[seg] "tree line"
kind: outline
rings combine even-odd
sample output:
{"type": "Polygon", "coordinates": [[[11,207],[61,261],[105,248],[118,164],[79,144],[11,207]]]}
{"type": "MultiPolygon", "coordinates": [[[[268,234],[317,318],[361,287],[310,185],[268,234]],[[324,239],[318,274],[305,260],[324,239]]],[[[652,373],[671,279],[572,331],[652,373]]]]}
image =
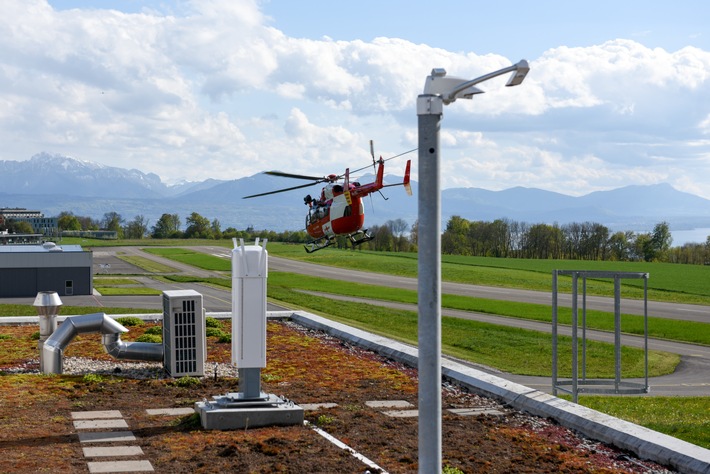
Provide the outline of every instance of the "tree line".
{"type": "Polygon", "coordinates": [[[657,223],[651,232],[637,233],[630,231],[611,232],[607,226],[593,222],[574,222],[562,225],[556,224],[532,224],[506,219],[499,219],[492,222],[480,221],[469,221],[459,216],[451,216],[442,235],[442,253],[449,254],[512,258],[588,260],[629,261],[655,261],[681,263],[710,264],[710,235],[705,243],[687,244],[680,247],[672,247],[672,237],[669,224],[665,222],[657,223]]]}
{"type": "Polygon", "coordinates": [[[240,238],[251,239],[257,237],[274,241],[304,243],[311,240],[305,231],[287,231],[279,233],[271,231],[257,231],[250,227],[241,231],[231,227],[223,229],[218,219],[210,219],[195,212],[186,217],[184,223],[178,214],[163,213],[155,224],[151,226],[149,220],[142,215],[138,215],[128,222],[119,213],[113,212],[105,213],[102,219],[95,219],[84,216],[77,216],[70,212],[61,212],[58,217],[58,226],[61,231],[82,231],[103,230],[116,232],[118,238],[133,239],[151,238],[156,239],[193,239],[225,239],[240,238]]]}
{"type": "MultiPolygon", "coordinates": [[[[451,216],[446,225],[441,239],[442,254],[513,258],[591,260],[630,261],[654,261],[696,264],[710,264],[710,235],[704,243],[689,243],[679,247],[672,247],[672,237],[668,222],[657,223],[651,232],[612,231],[604,225],[593,222],[574,222],[566,224],[534,224],[506,219],[499,219],[492,221],[470,221],[459,216],[451,216]]],[[[240,231],[232,227],[222,228],[218,219],[210,219],[194,212],[185,218],[184,225],[179,215],[164,213],[152,227],[144,216],[138,215],[128,222],[115,212],[108,212],[99,220],[74,215],[70,212],[61,212],[58,221],[59,230],[103,230],[116,231],[119,238],[140,239],[149,237],[155,239],[178,238],[226,239],[237,238],[252,239],[256,237],[288,243],[305,243],[312,240],[304,230],[278,232],[249,228],[240,231]]],[[[368,228],[373,240],[362,244],[357,248],[378,251],[417,252],[418,222],[410,226],[402,219],[394,219],[368,228]]],[[[336,247],[347,248],[352,244],[343,236],[336,239],[336,247]]]]}

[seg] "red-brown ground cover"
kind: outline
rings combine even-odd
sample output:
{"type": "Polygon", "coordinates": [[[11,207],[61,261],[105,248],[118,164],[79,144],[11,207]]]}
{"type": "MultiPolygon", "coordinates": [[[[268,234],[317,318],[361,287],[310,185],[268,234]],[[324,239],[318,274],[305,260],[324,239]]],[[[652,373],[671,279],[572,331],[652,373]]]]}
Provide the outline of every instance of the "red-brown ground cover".
{"type": "MultiPolygon", "coordinates": [[[[0,327],[0,400],[0,452],[3,472],[89,472],[72,422],[71,411],[119,410],[143,450],[156,472],[175,473],[201,472],[290,473],[364,473],[368,467],[306,426],[272,427],[231,431],[204,431],[195,416],[150,416],[145,409],[192,406],[196,401],[238,390],[235,377],[213,376],[211,365],[230,362],[230,344],[218,343],[215,337],[208,338],[208,375],[195,385],[168,378],[132,379],[120,374],[102,376],[100,380],[80,375],[40,375],[36,373],[15,373],[20,365],[27,370],[37,369],[37,342],[30,337],[38,328],[31,326],[0,327]]],[[[268,323],[268,367],[262,371],[262,390],[301,403],[336,403],[336,407],[306,412],[306,419],[391,473],[417,472],[418,423],[416,418],[395,418],[365,404],[369,400],[404,400],[417,406],[417,371],[324,335],[284,322],[268,323]]],[[[548,420],[525,415],[486,398],[464,392],[455,386],[443,385],[443,460],[449,472],[478,473],[544,472],[567,473],[667,472],[661,466],[627,460],[624,453],[578,436],[548,420]],[[496,409],[501,414],[472,416],[453,415],[448,408],[478,408],[496,409]]],[[[66,349],[66,357],[84,357],[112,361],[102,348],[99,335],[78,336],[66,349]]],[[[126,340],[135,339],[149,325],[131,328],[126,340]]]]}

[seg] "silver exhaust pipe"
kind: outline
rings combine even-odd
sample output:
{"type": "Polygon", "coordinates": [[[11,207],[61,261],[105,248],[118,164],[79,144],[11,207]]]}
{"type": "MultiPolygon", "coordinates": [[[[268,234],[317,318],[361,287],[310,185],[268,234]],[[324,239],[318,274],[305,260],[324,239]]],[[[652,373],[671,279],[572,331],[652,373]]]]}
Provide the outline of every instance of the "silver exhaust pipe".
{"type": "Polygon", "coordinates": [[[119,332],[112,334],[102,334],[102,340],[103,344],[108,354],[118,359],[158,361],[163,361],[163,343],[127,342],[121,341],[119,332]]]}
{"type": "Polygon", "coordinates": [[[67,317],[64,321],[44,343],[40,363],[40,372],[47,374],[63,374],[63,352],[66,347],[78,334],[87,333],[101,333],[104,346],[107,352],[114,357],[121,359],[160,361],[163,359],[163,343],[122,342],[119,335],[129,331],[125,327],[104,313],[94,313],[86,315],[67,317]]]}

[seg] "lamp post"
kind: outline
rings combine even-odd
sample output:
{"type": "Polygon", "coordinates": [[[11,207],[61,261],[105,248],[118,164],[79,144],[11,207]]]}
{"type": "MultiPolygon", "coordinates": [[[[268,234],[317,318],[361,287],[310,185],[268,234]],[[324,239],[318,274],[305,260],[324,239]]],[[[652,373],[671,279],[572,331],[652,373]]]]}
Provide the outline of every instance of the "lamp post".
{"type": "Polygon", "coordinates": [[[471,80],[446,76],[446,70],[436,67],[427,78],[423,94],[417,97],[419,178],[418,211],[419,226],[418,233],[418,320],[419,422],[419,473],[428,474],[441,471],[442,458],[441,401],[441,213],[439,131],[444,106],[460,98],[471,99],[475,94],[484,93],[474,85],[504,74],[513,73],[506,85],[515,86],[521,84],[529,70],[528,61],[522,60],[515,64],[471,80]]]}

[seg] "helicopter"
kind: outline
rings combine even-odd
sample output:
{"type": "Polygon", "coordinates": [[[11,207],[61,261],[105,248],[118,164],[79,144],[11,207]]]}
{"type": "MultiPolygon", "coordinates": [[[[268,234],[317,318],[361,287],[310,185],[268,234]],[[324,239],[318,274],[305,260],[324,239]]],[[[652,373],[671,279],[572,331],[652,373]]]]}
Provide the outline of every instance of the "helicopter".
{"type": "MultiPolygon", "coordinates": [[[[374,182],[363,184],[357,181],[350,182],[350,169],[348,167],[342,175],[331,174],[323,177],[308,176],[274,171],[263,172],[269,175],[313,181],[311,183],[242,197],[247,199],[299,189],[326,182],[319,197],[315,198],[309,194],[304,197],[304,204],[308,206],[308,212],[305,218],[305,230],[313,240],[304,245],[306,252],[311,253],[332,245],[338,236],[346,236],[351,243],[353,248],[374,238],[368,230],[363,228],[365,215],[362,198],[383,188],[394,186],[403,186],[408,195],[412,195],[410,180],[411,160],[407,160],[403,183],[383,184],[385,159],[375,160],[373,144],[371,140],[370,147],[373,162],[371,166],[376,167],[376,176],[374,182]]],[[[357,172],[370,167],[369,166],[352,171],[357,172]]]]}

